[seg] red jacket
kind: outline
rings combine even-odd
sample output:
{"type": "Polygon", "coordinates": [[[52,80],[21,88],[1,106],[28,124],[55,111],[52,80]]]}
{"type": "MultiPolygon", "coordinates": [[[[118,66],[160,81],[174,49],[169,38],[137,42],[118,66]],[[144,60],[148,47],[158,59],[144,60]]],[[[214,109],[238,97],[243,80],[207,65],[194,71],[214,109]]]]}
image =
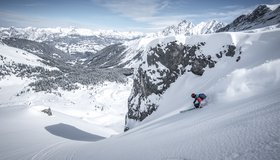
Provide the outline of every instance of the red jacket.
{"type": "Polygon", "coordinates": [[[202,100],[199,96],[196,100],[200,103],[202,100]]]}

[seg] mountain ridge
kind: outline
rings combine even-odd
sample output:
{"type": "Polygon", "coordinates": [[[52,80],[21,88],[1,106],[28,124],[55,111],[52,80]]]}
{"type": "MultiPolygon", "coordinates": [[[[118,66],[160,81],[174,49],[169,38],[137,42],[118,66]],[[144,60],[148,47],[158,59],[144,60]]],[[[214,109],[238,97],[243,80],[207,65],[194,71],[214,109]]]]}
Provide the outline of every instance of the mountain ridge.
{"type": "Polygon", "coordinates": [[[219,29],[225,26],[225,23],[216,21],[217,20],[213,20],[206,22],[200,22],[199,24],[195,25],[193,23],[186,20],[184,20],[182,21],[176,25],[169,26],[162,30],[161,32],[157,33],[158,35],[167,36],[174,35],[178,35],[182,34],[188,36],[202,34],[207,34],[214,33],[219,29]]]}
{"type": "Polygon", "coordinates": [[[246,15],[245,14],[241,15],[235,19],[229,24],[224,27],[217,30],[217,32],[236,31],[241,31],[255,29],[261,28],[273,25],[279,25],[277,26],[279,29],[280,19],[280,4],[270,5],[262,4],[264,5],[260,5],[256,8],[250,13],[246,15]]]}

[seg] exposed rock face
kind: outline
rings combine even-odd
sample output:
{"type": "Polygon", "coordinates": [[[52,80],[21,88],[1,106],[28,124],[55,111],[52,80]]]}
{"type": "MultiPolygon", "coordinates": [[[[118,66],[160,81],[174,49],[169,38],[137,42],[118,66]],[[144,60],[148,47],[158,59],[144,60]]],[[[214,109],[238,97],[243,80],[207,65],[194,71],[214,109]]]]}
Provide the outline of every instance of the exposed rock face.
{"type": "Polygon", "coordinates": [[[50,108],[46,109],[45,109],[40,112],[46,113],[48,116],[52,116],[52,112],[50,108]]]}
{"type": "MultiPolygon", "coordinates": [[[[169,88],[171,84],[175,82],[179,76],[185,73],[186,71],[199,76],[202,76],[205,71],[205,68],[213,68],[217,62],[209,55],[205,55],[200,53],[201,47],[205,45],[205,42],[201,42],[195,45],[186,45],[180,44],[175,41],[174,42],[170,42],[165,46],[161,45],[151,48],[147,53],[146,59],[135,72],[134,75],[135,75],[134,80],[133,89],[128,101],[128,111],[126,119],[126,130],[133,126],[134,121],[141,121],[154,112],[158,107],[157,101],[158,101],[163,93],[169,88]]],[[[226,53],[226,56],[233,56],[236,51],[236,47],[232,45],[224,46],[225,51],[221,56],[226,53]]]]}
{"type": "Polygon", "coordinates": [[[216,32],[235,31],[239,31],[251,29],[254,29],[268,26],[278,24],[280,23],[280,6],[279,6],[275,9],[271,9],[269,6],[265,5],[260,5],[251,13],[247,15],[242,15],[237,18],[231,23],[222,28],[221,28],[216,32]]]}

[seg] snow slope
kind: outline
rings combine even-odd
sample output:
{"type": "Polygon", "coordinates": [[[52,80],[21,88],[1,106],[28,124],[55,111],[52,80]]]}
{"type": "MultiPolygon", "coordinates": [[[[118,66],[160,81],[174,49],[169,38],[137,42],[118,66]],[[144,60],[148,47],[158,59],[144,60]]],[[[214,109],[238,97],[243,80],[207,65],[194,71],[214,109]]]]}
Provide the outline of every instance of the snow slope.
{"type": "MultiPolygon", "coordinates": [[[[0,135],[1,139],[0,152],[1,150],[0,158],[1,160],[16,159],[41,159],[44,157],[48,157],[50,152],[54,152],[58,151],[58,149],[74,142],[76,142],[72,140],[80,141],[84,143],[98,140],[103,139],[103,136],[107,134],[104,130],[100,130],[98,127],[93,125],[65,115],[54,112],[55,116],[50,117],[46,115],[31,108],[27,108],[24,106],[16,106],[12,107],[4,107],[0,108],[1,121],[0,128],[0,135]],[[77,128],[73,126],[80,126],[77,128]],[[69,133],[67,134],[61,134],[63,133],[69,133]]],[[[71,155],[66,155],[70,158],[71,158],[71,155]]]]}
{"type": "Polygon", "coordinates": [[[2,57],[0,63],[0,65],[7,64],[15,63],[20,64],[24,64],[32,66],[37,66],[42,67],[46,69],[52,70],[58,68],[51,67],[46,65],[41,62],[44,60],[35,55],[24,50],[8,46],[0,42],[0,56],[2,57]]]}
{"type": "Polygon", "coordinates": [[[0,159],[77,159],[81,160],[94,159],[105,160],[109,159],[134,160],[158,160],[213,159],[280,159],[280,117],[280,73],[279,69],[280,62],[279,45],[280,39],[279,35],[280,29],[254,33],[224,33],[186,37],[171,37],[164,39],[157,39],[147,44],[147,48],[160,42],[169,42],[177,39],[184,43],[193,44],[204,41],[206,45],[202,47],[201,52],[213,55],[225,44],[233,44],[241,48],[242,52],[240,61],[236,63],[237,54],[233,57],[225,57],[218,59],[215,67],[206,70],[202,77],[191,74],[187,72],[178,78],[161,97],[158,110],[142,122],[139,126],[124,133],[102,140],[97,136],[106,137],[108,130],[102,130],[77,119],[57,112],[55,117],[48,117],[43,115],[34,108],[28,109],[17,106],[8,106],[0,108],[0,154],[0,159]],[[190,96],[191,92],[205,92],[209,98],[209,104],[202,109],[194,110],[179,114],[180,110],[187,109],[192,106],[192,100],[190,96]],[[61,132],[66,130],[70,132],[61,132]]]}
{"type": "Polygon", "coordinates": [[[44,109],[51,108],[52,111],[78,119],[81,121],[103,128],[109,132],[105,136],[117,134],[123,131],[125,115],[127,111],[127,101],[131,88],[131,80],[125,84],[113,82],[105,82],[102,84],[87,86],[79,85],[80,88],[72,91],[68,91],[60,89],[57,91],[51,93],[43,92],[33,92],[35,91],[21,92],[31,88],[27,85],[33,80],[26,78],[22,78],[13,75],[7,76],[0,80],[0,107],[19,106],[25,106],[29,108],[37,110],[39,112],[44,109]]]}

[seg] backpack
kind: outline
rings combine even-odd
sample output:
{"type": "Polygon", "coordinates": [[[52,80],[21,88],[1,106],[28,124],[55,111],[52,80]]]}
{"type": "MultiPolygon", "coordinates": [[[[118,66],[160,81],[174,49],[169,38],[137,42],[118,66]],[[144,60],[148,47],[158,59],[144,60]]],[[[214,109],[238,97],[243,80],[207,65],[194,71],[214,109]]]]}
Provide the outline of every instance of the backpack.
{"type": "Polygon", "coordinates": [[[199,97],[203,100],[207,97],[204,93],[200,93],[202,94],[199,94],[199,97]]]}

